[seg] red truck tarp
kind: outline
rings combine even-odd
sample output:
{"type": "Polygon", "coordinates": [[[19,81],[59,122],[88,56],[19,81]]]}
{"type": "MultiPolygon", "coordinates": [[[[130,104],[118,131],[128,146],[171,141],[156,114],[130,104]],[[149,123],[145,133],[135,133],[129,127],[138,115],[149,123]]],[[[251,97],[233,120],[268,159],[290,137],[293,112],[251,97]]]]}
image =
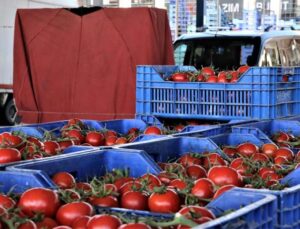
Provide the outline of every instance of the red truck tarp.
{"type": "Polygon", "coordinates": [[[81,118],[102,120],[106,119],[133,118],[135,113],[135,105],[136,65],[157,65],[174,64],[172,43],[166,10],[151,8],[131,8],[127,9],[111,8],[100,8],[95,11],[81,16],[66,9],[21,9],[17,11],[15,25],[14,56],[14,82],[13,87],[16,104],[22,123],[35,123],[66,119],[75,117],[81,118]]]}

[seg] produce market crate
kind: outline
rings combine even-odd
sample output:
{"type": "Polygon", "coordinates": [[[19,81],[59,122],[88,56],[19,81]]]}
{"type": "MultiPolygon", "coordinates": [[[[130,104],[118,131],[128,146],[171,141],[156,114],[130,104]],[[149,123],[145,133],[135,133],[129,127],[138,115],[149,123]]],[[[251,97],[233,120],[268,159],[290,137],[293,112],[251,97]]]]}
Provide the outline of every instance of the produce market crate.
{"type": "MultiPolygon", "coordinates": [[[[277,221],[276,214],[277,204],[275,196],[266,194],[256,194],[249,192],[240,192],[235,189],[231,189],[207,205],[208,208],[216,215],[216,219],[196,227],[197,229],[204,228],[232,229],[249,228],[253,229],[274,228],[277,221]]],[[[136,211],[119,208],[97,208],[98,213],[108,212],[109,213],[117,213],[127,217],[135,218],[138,217],[150,217],[159,220],[169,220],[173,219],[174,215],[170,214],[150,213],[146,211],[136,211]]]]}
{"type": "Polygon", "coordinates": [[[221,155],[226,158],[227,156],[220,150],[216,144],[212,142],[209,138],[180,137],[174,137],[172,138],[167,138],[154,140],[146,142],[135,143],[119,146],[120,148],[127,149],[143,150],[149,155],[157,162],[165,162],[174,161],[184,154],[190,153],[194,153],[215,152],[221,155]]]}
{"type": "Polygon", "coordinates": [[[296,169],[280,181],[283,184],[288,184],[290,187],[280,191],[269,190],[265,189],[259,189],[237,188],[239,190],[247,192],[252,191],[255,195],[260,194],[269,194],[273,195],[277,197],[277,219],[276,228],[289,229],[300,228],[300,182],[299,178],[300,174],[300,169],[296,169]]]}
{"type": "Polygon", "coordinates": [[[55,157],[51,157],[47,159],[22,164],[8,167],[7,166],[6,171],[0,172],[0,190],[5,192],[12,188],[14,188],[13,192],[20,193],[32,187],[37,187],[56,188],[55,184],[51,181],[51,176],[58,172],[64,171],[69,172],[75,176],[78,181],[85,181],[94,177],[103,175],[108,171],[115,169],[129,169],[131,176],[136,177],[141,176],[146,173],[150,173],[157,174],[160,170],[160,169],[148,154],[142,151],[119,149],[113,149],[101,150],[95,149],[93,150],[88,150],[80,154],[74,154],[62,155],[55,157]]]}
{"type": "Polygon", "coordinates": [[[241,76],[237,83],[209,83],[187,82],[173,82],[167,80],[172,73],[179,71],[196,71],[195,67],[185,66],[137,66],[136,91],[136,117],[147,115],[152,115],[158,117],[174,118],[197,119],[210,119],[226,121],[240,119],[238,120],[271,119],[299,115],[300,103],[300,68],[266,67],[252,67],[241,76]],[[289,75],[287,83],[282,79],[284,75],[289,75]]]}
{"type": "MultiPolygon", "coordinates": [[[[239,125],[233,127],[232,130],[234,133],[238,133],[245,134],[245,133],[254,135],[262,141],[267,143],[268,142],[272,141],[272,136],[281,131],[293,134],[295,137],[300,136],[300,123],[299,121],[291,120],[266,120],[268,121],[264,121],[239,125]]],[[[293,150],[297,151],[297,148],[293,150]]]]}

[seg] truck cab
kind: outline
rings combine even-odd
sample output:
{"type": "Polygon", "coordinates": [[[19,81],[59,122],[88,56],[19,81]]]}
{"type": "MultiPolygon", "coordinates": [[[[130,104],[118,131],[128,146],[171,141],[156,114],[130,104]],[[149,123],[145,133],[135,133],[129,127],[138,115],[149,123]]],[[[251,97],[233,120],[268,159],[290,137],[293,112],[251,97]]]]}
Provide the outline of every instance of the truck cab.
{"type": "Polygon", "coordinates": [[[175,65],[191,65],[199,69],[204,66],[211,66],[218,70],[233,70],[243,65],[254,66],[265,66],[269,67],[284,66],[300,66],[300,32],[291,30],[262,32],[252,31],[225,31],[203,32],[192,34],[183,35],[176,40],[174,44],[175,65]]]}

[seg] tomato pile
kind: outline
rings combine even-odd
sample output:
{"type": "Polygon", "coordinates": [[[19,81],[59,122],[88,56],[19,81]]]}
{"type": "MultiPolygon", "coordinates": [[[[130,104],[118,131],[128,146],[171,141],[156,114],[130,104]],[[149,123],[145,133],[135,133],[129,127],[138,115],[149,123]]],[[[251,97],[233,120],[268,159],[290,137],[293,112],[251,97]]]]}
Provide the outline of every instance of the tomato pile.
{"type": "Polygon", "coordinates": [[[196,72],[184,71],[186,72],[177,72],[173,73],[169,79],[170,81],[179,82],[198,82],[219,83],[236,83],[241,75],[250,68],[248,67],[250,66],[243,65],[236,70],[228,71],[221,71],[217,73],[216,73],[214,69],[210,67],[203,67],[200,71],[196,72]]]}
{"type": "MultiPolygon", "coordinates": [[[[127,134],[122,135],[113,130],[103,129],[99,131],[91,129],[80,120],[78,119],[70,119],[66,125],[59,129],[59,136],[57,137],[53,132],[58,130],[45,131],[43,139],[39,139],[31,136],[27,136],[23,133],[19,131],[15,132],[4,132],[0,134],[0,164],[2,164],[24,160],[47,157],[60,154],[67,148],[73,145],[100,146],[108,146],[129,143],[135,140],[140,134],[151,135],[160,135],[173,133],[172,131],[154,126],[149,126],[142,132],[137,128],[133,128],[129,129],[127,134]]],[[[178,130],[173,129],[173,132],[178,130]]]]}
{"type": "Polygon", "coordinates": [[[300,136],[297,136],[297,137],[290,133],[285,132],[281,131],[272,136],[272,140],[279,146],[281,146],[291,148],[300,148],[300,136]]]}

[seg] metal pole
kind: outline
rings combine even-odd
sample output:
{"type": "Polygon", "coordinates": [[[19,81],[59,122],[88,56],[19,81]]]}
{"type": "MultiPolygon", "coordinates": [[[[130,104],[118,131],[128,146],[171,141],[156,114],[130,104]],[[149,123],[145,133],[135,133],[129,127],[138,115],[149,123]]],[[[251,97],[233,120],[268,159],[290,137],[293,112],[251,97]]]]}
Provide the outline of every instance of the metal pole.
{"type": "Polygon", "coordinates": [[[196,11],[196,31],[200,31],[198,30],[204,26],[204,0],[197,0],[196,11]]]}

